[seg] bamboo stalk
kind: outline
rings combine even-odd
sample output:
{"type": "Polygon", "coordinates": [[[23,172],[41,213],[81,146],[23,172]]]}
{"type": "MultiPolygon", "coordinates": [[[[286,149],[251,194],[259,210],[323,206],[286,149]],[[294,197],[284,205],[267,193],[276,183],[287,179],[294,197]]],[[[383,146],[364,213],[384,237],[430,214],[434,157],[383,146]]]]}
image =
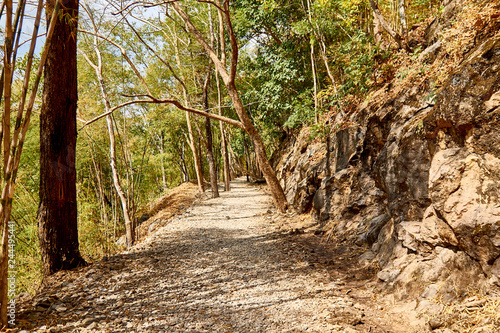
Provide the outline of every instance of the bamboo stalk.
{"type": "MultiPolygon", "coordinates": [[[[2,235],[2,246],[0,254],[0,276],[1,280],[0,299],[1,303],[0,312],[0,323],[7,324],[7,254],[8,222],[10,219],[16,178],[23,146],[30,120],[31,114],[40,80],[57,19],[57,15],[60,5],[60,0],[57,0],[54,10],[55,15],[52,17],[47,34],[45,45],[41,58],[29,103],[24,119],[24,123],[21,125],[27,91],[26,83],[29,79],[31,68],[25,72],[25,80],[23,86],[23,98],[17,113],[16,125],[12,139],[10,141],[10,116],[11,80],[13,71],[9,58],[11,54],[7,51],[5,55],[4,65],[5,71],[4,84],[5,97],[4,127],[3,129],[4,137],[4,149],[4,178],[5,184],[2,190],[2,204],[0,208],[0,222],[3,226],[2,235]],[[7,119],[9,124],[5,124],[7,119]]],[[[12,43],[12,1],[6,1],[7,16],[6,23],[6,50],[9,49],[9,43],[12,43]]],[[[43,9],[43,1],[39,0],[37,12],[30,49],[29,57],[33,57],[42,9],[43,9]]]]}

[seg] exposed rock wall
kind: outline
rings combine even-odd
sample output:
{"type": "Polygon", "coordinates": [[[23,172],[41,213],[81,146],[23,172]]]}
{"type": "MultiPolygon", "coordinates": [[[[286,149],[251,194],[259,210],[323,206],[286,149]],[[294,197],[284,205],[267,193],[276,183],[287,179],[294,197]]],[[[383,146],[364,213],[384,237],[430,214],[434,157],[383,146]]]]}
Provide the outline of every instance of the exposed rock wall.
{"type": "Polygon", "coordinates": [[[351,115],[339,114],[328,122],[332,129],[324,140],[308,143],[309,134],[304,130],[277,163],[278,172],[289,202],[301,213],[309,212],[339,241],[353,241],[367,249],[364,259],[377,261],[381,268],[378,277],[402,297],[413,296],[433,297],[439,294],[449,298],[458,296],[470,288],[489,288],[500,283],[500,32],[477,44],[457,69],[453,72],[434,100],[429,101],[430,89],[427,85],[415,86],[408,90],[385,88],[375,94],[351,115]]]}

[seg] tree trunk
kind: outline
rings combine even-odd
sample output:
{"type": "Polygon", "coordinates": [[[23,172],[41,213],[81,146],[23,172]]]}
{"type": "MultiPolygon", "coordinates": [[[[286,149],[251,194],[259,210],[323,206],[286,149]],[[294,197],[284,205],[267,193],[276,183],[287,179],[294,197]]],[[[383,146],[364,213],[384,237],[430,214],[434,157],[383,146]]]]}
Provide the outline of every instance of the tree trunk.
{"type": "MultiPolygon", "coordinates": [[[[109,111],[111,110],[111,106],[103,75],[103,65],[102,56],[99,47],[98,41],[96,36],[94,36],[94,49],[97,59],[97,65],[82,51],[83,55],[89,64],[94,70],[97,77],[101,93],[101,97],[105,107],[109,140],[110,158],[110,164],[112,172],[113,183],[116,191],[120,199],[123,214],[125,222],[126,238],[127,247],[129,248],[133,245],[135,238],[133,222],[131,218],[130,207],[128,200],[133,194],[126,194],[121,185],[120,177],[117,169],[116,156],[116,140],[112,115],[109,111]]],[[[127,164],[127,153],[125,147],[122,145],[123,154],[127,164]]],[[[95,32],[97,35],[97,29],[94,25],[95,32]]],[[[133,184],[133,179],[128,182],[133,184]]],[[[94,19],[90,17],[92,21],[94,19]]],[[[145,148],[147,147],[147,142],[145,148]]]]}
{"type": "Polygon", "coordinates": [[[202,162],[196,146],[196,142],[195,140],[190,118],[190,113],[186,111],[186,119],[188,127],[189,136],[189,140],[188,143],[192,151],[195,166],[195,170],[197,178],[199,191],[202,193],[205,191],[203,173],[201,167],[202,162]]]}
{"type": "Polygon", "coordinates": [[[289,206],[283,190],[268,159],[265,147],[259,134],[252,123],[240,99],[234,82],[230,82],[227,86],[229,94],[233,102],[235,109],[254,145],[256,155],[259,166],[263,174],[270,189],[275,206],[281,211],[285,212],[289,206]]]}
{"type": "MultiPolygon", "coordinates": [[[[205,191],[204,184],[204,180],[202,168],[201,164],[202,164],[200,156],[197,149],[191,122],[190,117],[190,113],[186,111],[186,122],[187,122],[189,138],[188,143],[192,151],[194,161],[198,184],[199,191],[202,193],[205,191]]],[[[181,64],[179,51],[178,46],[177,34],[175,32],[175,41],[174,46],[176,55],[176,59],[179,69],[181,68],[181,64]]],[[[183,86],[183,93],[185,105],[189,107],[189,102],[185,86],[183,86]]],[[[185,82],[182,72],[180,71],[181,80],[185,82]]]]}
{"type": "Polygon", "coordinates": [[[275,206],[282,212],[286,212],[289,206],[284,192],[268,159],[264,145],[260,136],[253,124],[240,98],[235,84],[235,80],[238,60],[238,47],[236,37],[231,23],[229,9],[229,2],[224,0],[224,12],[226,28],[231,42],[231,61],[229,73],[214,51],[206,41],[203,36],[192,23],[187,14],[183,11],[178,2],[173,2],[172,6],[183,20],[188,29],[202,46],[215,65],[225,84],[237,114],[246,131],[254,144],[258,162],[262,172],[270,189],[275,206]]]}
{"type": "Polygon", "coordinates": [[[314,99],[314,104],[315,124],[319,123],[318,106],[318,90],[317,86],[316,69],[314,54],[314,41],[311,35],[310,41],[311,51],[310,49],[311,66],[313,79],[314,99]]]}
{"type": "Polygon", "coordinates": [[[408,51],[408,46],[403,37],[398,33],[391,28],[383,16],[379,8],[377,2],[376,4],[374,0],[369,0],[371,8],[372,8],[374,14],[377,18],[383,28],[397,43],[399,47],[400,48],[404,48],[408,51]]]}
{"type": "Polygon", "coordinates": [[[165,192],[168,190],[168,186],[167,184],[165,168],[164,163],[165,145],[164,140],[164,132],[162,129],[160,136],[160,141],[161,139],[160,146],[160,151],[161,157],[160,161],[161,165],[163,191],[165,192]]]}
{"type": "Polygon", "coordinates": [[[373,30],[374,38],[376,44],[380,44],[382,40],[383,28],[376,14],[373,11],[373,22],[374,26],[373,30]]]}
{"type": "MultiPolygon", "coordinates": [[[[223,161],[223,169],[224,191],[230,191],[230,184],[231,178],[229,156],[227,147],[227,143],[224,126],[224,124],[221,120],[219,123],[220,127],[221,139],[221,150],[223,161]]],[[[224,37],[224,20],[221,11],[217,11],[218,15],[219,25],[218,24],[219,34],[218,39],[215,35],[212,27],[211,30],[211,34],[218,43],[220,45],[219,50],[219,55],[225,65],[226,61],[225,56],[226,51],[226,47],[224,37]]],[[[216,81],[217,89],[217,93],[218,113],[221,117],[223,115],[222,108],[222,94],[219,75],[216,69],[215,72],[216,81]]]]}
{"type": "MultiPolygon", "coordinates": [[[[224,126],[224,124],[221,120],[219,123],[220,127],[221,139],[221,149],[223,160],[224,189],[226,191],[230,191],[230,182],[231,180],[229,156],[227,147],[227,143],[224,126]]],[[[221,117],[222,115],[222,106],[221,108],[222,100],[221,102],[222,97],[219,77],[217,71],[215,73],[217,86],[218,100],[218,112],[221,117]]]]}
{"type": "Polygon", "coordinates": [[[404,40],[407,40],[408,31],[407,27],[406,14],[406,9],[405,0],[399,0],[399,12],[401,28],[401,34],[404,40]]]}
{"type": "MultiPolygon", "coordinates": [[[[219,197],[218,184],[217,173],[216,169],[214,156],[213,151],[213,142],[210,118],[206,117],[205,120],[206,142],[207,151],[209,166],[210,179],[212,191],[212,198],[216,198],[219,197]]],[[[208,101],[208,89],[210,81],[211,66],[209,66],[203,87],[203,99],[204,109],[208,110],[209,106],[208,101]]]]}
{"type": "MultiPolygon", "coordinates": [[[[75,151],[77,135],[76,122],[77,98],[77,60],[76,44],[78,8],[78,0],[64,1],[63,18],[57,22],[44,71],[44,79],[43,98],[40,117],[40,202],[38,213],[39,237],[44,275],[52,274],[62,269],[71,269],[86,263],[79,252],[77,221],[75,151]]],[[[49,0],[47,8],[47,21],[49,21],[55,1],[49,0]]]]}
{"type": "MultiPolygon", "coordinates": [[[[3,138],[3,147],[4,155],[2,178],[5,179],[5,172],[7,168],[8,159],[10,154],[10,116],[11,104],[12,76],[13,72],[11,55],[14,36],[14,32],[12,29],[12,1],[7,1],[2,3],[2,9],[5,4],[7,13],[6,22],[4,48],[5,49],[3,62],[2,77],[3,82],[2,89],[5,97],[2,124],[1,128],[2,130],[0,140],[3,138]]],[[[2,208],[2,214],[0,214],[0,230],[1,234],[0,265],[0,328],[8,323],[8,295],[9,291],[8,282],[9,264],[8,266],[9,257],[8,240],[10,232],[8,222],[4,217],[4,213],[2,208]]]]}
{"type": "Polygon", "coordinates": [[[183,182],[189,182],[190,180],[189,174],[189,170],[186,163],[185,152],[185,147],[184,140],[181,147],[180,157],[181,161],[181,167],[183,178],[183,182]]]}
{"type": "Polygon", "coordinates": [[[125,222],[126,238],[127,248],[131,247],[134,243],[134,229],[132,221],[130,217],[128,204],[127,197],[124,192],[120,181],[118,171],[116,165],[116,147],[112,116],[108,115],[106,118],[110,143],[110,163],[112,171],[113,180],[114,186],[117,192],[120,199],[125,222]]]}

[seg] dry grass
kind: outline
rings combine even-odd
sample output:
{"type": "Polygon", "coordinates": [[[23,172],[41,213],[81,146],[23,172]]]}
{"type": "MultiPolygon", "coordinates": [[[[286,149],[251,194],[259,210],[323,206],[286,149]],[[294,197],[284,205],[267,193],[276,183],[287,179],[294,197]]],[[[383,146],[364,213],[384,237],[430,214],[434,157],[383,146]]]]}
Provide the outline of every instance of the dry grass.
{"type": "MultiPolygon", "coordinates": [[[[443,86],[450,76],[468,55],[473,48],[477,46],[481,39],[497,31],[497,26],[500,15],[500,10],[498,7],[499,0],[487,2],[487,4],[470,1],[451,23],[451,26],[443,31],[440,39],[443,46],[437,55],[436,60],[430,65],[418,59],[421,51],[416,51],[414,55],[409,56],[403,52],[394,59],[394,65],[397,69],[395,80],[399,89],[393,93],[398,93],[416,85],[421,85],[432,84],[431,90],[437,91],[443,86]]],[[[416,30],[417,37],[422,39],[426,25],[422,25],[422,27],[416,30]]]]}
{"type": "Polygon", "coordinates": [[[158,222],[152,227],[152,231],[156,230],[165,225],[171,217],[184,211],[191,206],[194,201],[199,197],[197,184],[186,182],[168,191],[168,193],[157,199],[149,204],[149,208],[147,212],[150,218],[138,227],[138,242],[148,235],[148,231],[151,225],[156,221],[158,222]]]}
{"type": "Polygon", "coordinates": [[[450,304],[446,304],[439,298],[435,298],[433,302],[442,306],[442,311],[428,319],[429,321],[439,319],[442,323],[442,328],[448,328],[454,331],[464,333],[474,333],[476,328],[487,329],[492,332],[496,332],[500,326],[500,297],[486,295],[475,290],[470,290],[465,301],[459,302],[454,302],[450,304]]]}

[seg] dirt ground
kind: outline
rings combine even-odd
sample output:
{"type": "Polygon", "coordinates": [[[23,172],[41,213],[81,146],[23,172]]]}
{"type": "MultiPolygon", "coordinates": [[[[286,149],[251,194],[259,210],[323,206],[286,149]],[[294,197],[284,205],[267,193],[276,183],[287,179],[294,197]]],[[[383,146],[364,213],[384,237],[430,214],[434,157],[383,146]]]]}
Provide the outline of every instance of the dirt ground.
{"type": "MultiPolygon", "coordinates": [[[[383,332],[406,333],[430,331],[429,319],[415,301],[395,302],[391,295],[381,293],[383,286],[376,278],[377,267],[359,265],[358,260],[361,249],[351,244],[328,241],[310,217],[276,212],[262,186],[248,184],[242,179],[233,180],[231,192],[221,192],[221,198],[211,199],[208,193],[199,198],[195,198],[196,189],[191,186],[176,191],[152,205],[152,217],[141,226],[152,231],[130,250],[106,258],[90,266],[67,272],[61,272],[47,279],[45,285],[34,298],[20,300],[17,324],[11,332],[150,332],[354,332],[383,332]]],[[[434,326],[436,332],[455,332],[434,326]]]]}

